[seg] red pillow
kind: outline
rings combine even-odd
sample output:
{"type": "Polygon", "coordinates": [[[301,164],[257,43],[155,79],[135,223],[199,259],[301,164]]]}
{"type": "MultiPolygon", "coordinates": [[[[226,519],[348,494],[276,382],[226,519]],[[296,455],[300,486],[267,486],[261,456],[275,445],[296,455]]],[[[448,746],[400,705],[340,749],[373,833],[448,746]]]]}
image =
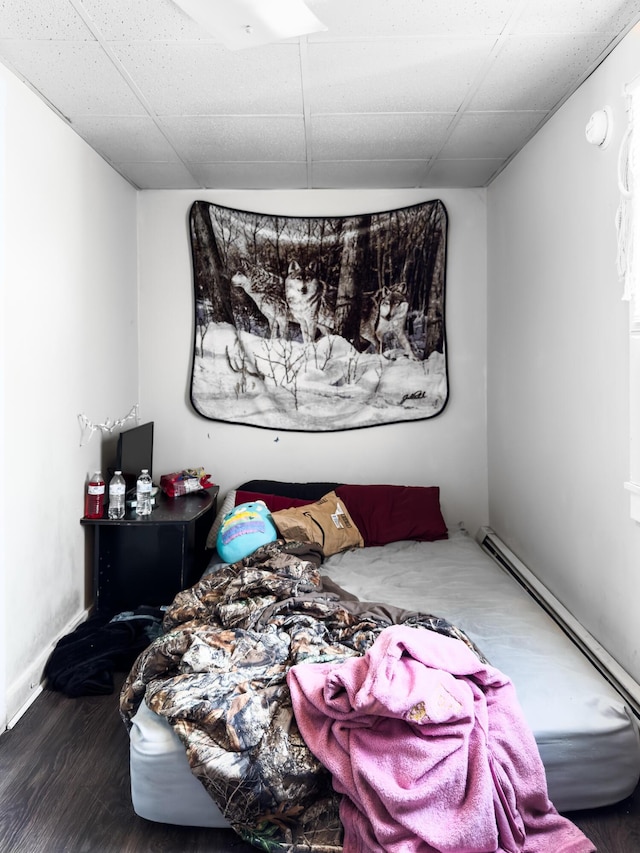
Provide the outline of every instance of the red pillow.
{"type": "Polygon", "coordinates": [[[366,546],[382,545],[398,540],[431,541],[448,538],[447,527],[441,512],[439,500],[439,486],[426,487],[385,485],[341,485],[334,491],[344,502],[356,525],[361,532],[366,546]]]}
{"type": "Polygon", "coordinates": [[[240,490],[236,491],[235,504],[236,506],[242,503],[263,500],[270,512],[275,512],[288,509],[292,507],[298,507],[312,503],[314,501],[285,497],[276,495],[240,490]]]}

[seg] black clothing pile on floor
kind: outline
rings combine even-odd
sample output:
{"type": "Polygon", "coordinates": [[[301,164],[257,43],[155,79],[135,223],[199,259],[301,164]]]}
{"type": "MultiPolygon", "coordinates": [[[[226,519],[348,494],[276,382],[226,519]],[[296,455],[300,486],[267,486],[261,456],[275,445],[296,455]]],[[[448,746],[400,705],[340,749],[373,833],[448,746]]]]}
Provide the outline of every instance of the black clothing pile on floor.
{"type": "Polygon", "coordinates": [[[44,675],[49,688],[73,698],[86,695],[102,695],[114,692],[113,672],[129,670],[137,657],[162,631],[162,619],[165,612],[160,608],[140,607],[135,610],[111,616],[94,615],[57,643],[45,667],[44,675]]]}

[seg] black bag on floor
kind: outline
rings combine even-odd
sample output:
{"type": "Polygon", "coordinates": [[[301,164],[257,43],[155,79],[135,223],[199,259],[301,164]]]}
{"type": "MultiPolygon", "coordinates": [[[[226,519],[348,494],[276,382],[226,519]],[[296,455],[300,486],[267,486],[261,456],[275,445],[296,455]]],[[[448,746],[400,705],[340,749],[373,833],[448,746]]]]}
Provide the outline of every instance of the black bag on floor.
{"type": "Polygon", "coordinates": [[[78,626],[75,630],[58,641],[45,667],[44,674],[49,688],[73,698],[85,695],[105,695],[114,691],[113,671],[128,671],[137,657],[161,631],[163,612],[160,608],[141,607],[134,611],[119,614],[114,617],[94,615],[78,626]]]}

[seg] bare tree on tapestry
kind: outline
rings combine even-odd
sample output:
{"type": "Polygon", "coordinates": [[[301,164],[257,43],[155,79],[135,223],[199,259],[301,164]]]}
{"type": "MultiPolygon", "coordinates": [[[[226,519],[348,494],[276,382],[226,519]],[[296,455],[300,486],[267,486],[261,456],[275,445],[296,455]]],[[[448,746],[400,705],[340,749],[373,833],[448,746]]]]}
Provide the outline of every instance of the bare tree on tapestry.
{"type": "Polygon", "coordinates": [[[437,200],[396,210],[341,217],[287,217],[245,212],[199,201],[191,207],[190,224],[195,295],[195,327],[191,389],[191,402],[198,413],[207,418],[279,429],[329,431],[434,417],[444,409],[448,396],[445,320],[445,289],[447,216],[443,203],[437,200]]]}

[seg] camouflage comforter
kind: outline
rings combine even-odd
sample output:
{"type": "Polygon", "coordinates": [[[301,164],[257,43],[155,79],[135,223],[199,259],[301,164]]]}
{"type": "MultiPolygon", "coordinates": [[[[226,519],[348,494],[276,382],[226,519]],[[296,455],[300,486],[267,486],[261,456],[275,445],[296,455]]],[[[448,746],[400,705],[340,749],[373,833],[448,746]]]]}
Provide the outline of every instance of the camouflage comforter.
{"type": "Polygon", "coordinates": [[[335,852],[342,850],[342,828],[339,818],[339,798],[332,788],[331,776],[307,748],[296,726],[285,677],[293,664],[338,661],[362,654],[386,626],[402,623],[458,637],[479,653],[463,633],[441,618],[358,601],[319,574],[323,555],[316,547],[278,541],[262,547],[246,559],[204,577],[197,585],[178,594],[165,616],[162,634],[138,657],[121,692],[121,712],[127,726],[143,698],[154,712],[166,718],[184,744],[193,773],[198,777],[238,835],[262,850],[335,852]]]}

